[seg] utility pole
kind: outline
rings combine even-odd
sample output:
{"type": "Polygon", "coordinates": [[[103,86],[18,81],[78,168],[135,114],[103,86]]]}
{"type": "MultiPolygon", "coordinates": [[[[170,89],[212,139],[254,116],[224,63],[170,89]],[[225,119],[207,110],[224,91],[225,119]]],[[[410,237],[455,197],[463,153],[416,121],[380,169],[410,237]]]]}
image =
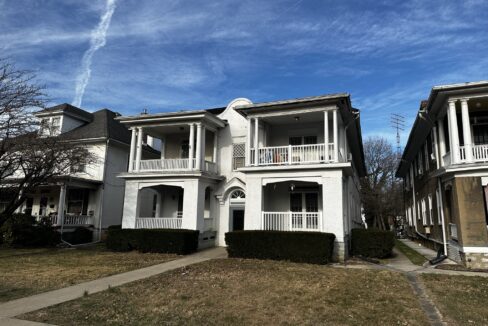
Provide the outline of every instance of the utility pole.
{"type": "Polygon", "coordinates": [[[393,113],[392,112],[390,119],[391,126],[396,132],[397,152],[398,160],[401,156],[401,144],[400,131],[404,131],[405,125],[405,117],[399,114],[393,113]]]}

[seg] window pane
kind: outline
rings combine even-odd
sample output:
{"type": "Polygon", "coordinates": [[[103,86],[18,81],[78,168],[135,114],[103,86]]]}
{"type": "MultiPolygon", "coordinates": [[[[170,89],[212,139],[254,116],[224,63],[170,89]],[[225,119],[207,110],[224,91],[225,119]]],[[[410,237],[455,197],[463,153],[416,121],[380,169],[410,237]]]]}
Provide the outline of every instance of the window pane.
{"type": "Polygon", "coordinates": [[[290,196],[290,210],[293,212],[301,212],[302,210],[302,194],[300,193],[291,193],[290,196]]]}

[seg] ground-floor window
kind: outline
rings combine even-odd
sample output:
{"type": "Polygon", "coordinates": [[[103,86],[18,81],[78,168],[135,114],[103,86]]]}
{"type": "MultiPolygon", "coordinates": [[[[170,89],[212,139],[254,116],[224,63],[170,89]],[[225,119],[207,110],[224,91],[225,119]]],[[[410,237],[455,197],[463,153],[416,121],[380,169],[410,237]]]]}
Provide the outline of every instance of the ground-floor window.
{"type": "Polygon", "coordinates": [[[290,211],[295,212],[303,212],[301,211],[310,212],[318,212],[318,193],[314,192],[308,192],[304,193],[300,192],[294,192],[290,194],[290,211]]]}
{"type": "Polygon", "coordinates": [[[67,213],[70,214],[83,215],[87,215],[89,189],[69,189],[67,197],[67,213]]]}

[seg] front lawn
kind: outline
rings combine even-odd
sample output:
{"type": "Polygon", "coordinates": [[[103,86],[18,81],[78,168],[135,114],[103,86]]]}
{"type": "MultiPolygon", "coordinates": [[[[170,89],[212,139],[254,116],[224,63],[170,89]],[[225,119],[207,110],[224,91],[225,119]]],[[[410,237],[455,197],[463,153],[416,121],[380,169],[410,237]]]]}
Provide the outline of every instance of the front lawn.
{"type": "Polygon", "coordinates": [[[347,269],[334,268],[325,266],[271,261],[231,259],[219,259],[205,262],[176,270],[109,290],[18,317],[24,319],[60,325],[125,325],[198,324],[249,324],[254,325],[289,324],[372,325],[429,325],[409,284],[401,274],[388,271],[347,269]]]}
{"type": "Polygon", "coordinates": [[[488,278],[484,277],[468,276],[460,276],[429,274],[423,274],[421,278],[429,292],[429,296],[434,300],[441,313],[447,318],[450,325],[488,325],[488,278]]]}
{"type": "Polygon", "coordinates": [[[101,246],[88,249],[0,249],[0,303],[22,297],[68,286],[110,275],[148,266],[171,260],[178,256],[166,254],[144,254],[136,252],[118,253],[108,251],[101,246]]]}

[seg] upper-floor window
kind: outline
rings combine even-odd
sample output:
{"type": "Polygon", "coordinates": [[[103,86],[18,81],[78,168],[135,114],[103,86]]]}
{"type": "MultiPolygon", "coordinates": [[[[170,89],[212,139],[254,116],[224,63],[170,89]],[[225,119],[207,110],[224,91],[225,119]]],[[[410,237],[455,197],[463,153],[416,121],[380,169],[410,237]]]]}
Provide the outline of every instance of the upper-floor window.
{"type": "Polygon", "coordinates": [[[300,145],[317,144],[317,136],[293,136],[289,138],[289,145],[300,145]]]}
{"type": "Polygon", "coordinates": [[[45,135],[56,135],[59,133],[61,126],[61,118],[59,117],[51,117],[49,118],[44,118],[41,120],[40,127],[40,134],[45,135]]]}
{"type": "Polygon", "coordinates": [[[233,144],[233,157],[232,162],[233,170],[237,170],[239,168],[244,167],[245,163],[245,143],[237,143],[233,144]]]}
{"type": "Polygon", "coordinates": [[[423,159],[422,150],[420,150],[418,154],[417,163],[418,170],[418,174],[421,175],[423,174],[423,159]]]}
{"type": "Polygon", "coordinates": [[[430,160],[429,156],[427,142],[426,145],[424,147],[425,164],[425,166],[426,171],[430,170],[429,169],[429,158],[430,160]]]}
{"type": "Polygon", "coordinates": [[[189,158],[189,140],[183,140],[181,144],[180,153],[180,158],[189,158]]]}

